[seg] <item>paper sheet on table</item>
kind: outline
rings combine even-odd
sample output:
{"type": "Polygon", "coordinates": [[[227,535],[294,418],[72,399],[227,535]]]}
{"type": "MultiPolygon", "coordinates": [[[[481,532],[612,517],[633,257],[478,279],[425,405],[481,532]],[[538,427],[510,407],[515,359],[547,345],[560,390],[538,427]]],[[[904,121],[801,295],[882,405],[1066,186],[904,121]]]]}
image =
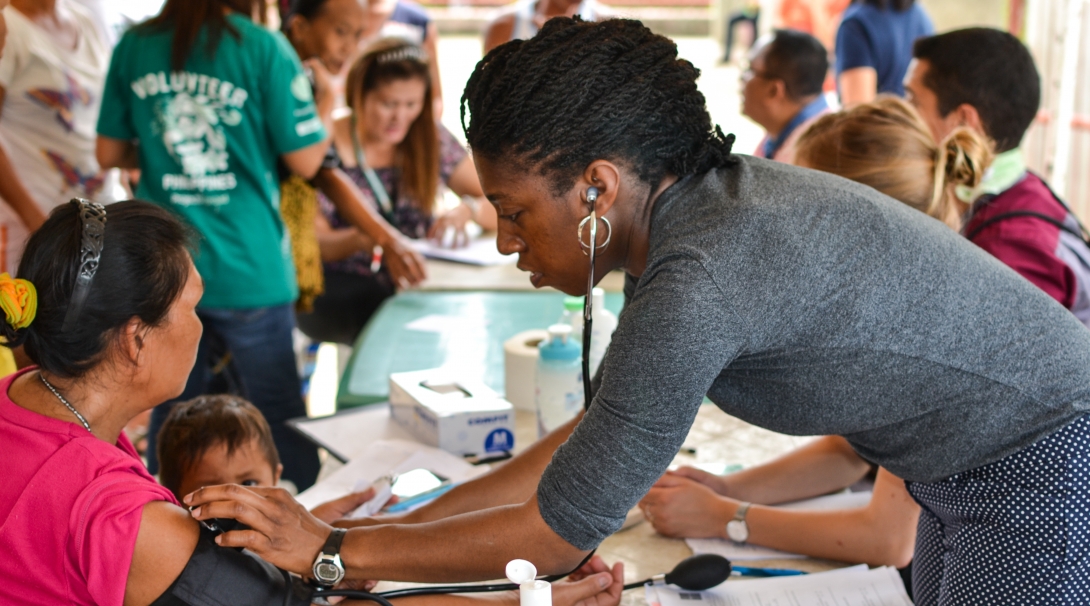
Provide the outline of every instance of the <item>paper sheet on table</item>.
{"type": "Polygon", "coordinates": [[[824,606],[912,606],[897,570],[891,567],[882,567],[868,570],[864,564],[854,567],[802,576],[778,577],[755,580],[730,580],[706,592],[689,592],[665,586],[654,587],[654,603],[663,606],[689,606],[697,602],[711,606],[824,606]]]}
{"type": "MultiPolygon", "coordinates": [[[[711,553],[721,555],[732,561],[776,559],[800,559],[806,556],[748,544],[740,544],[719,538],[706,538],[704,539],[686,539],[686,542],[695,554],[711,553]]],[[[871,492],[846,492],[778,505],[777,508],[791,510],[825,510],[853,508],[866,506],[870,502],[871,492]]]]}
{"type": "Polygon", "coordinates": [[[414,441],[413,435],[391,419],[388,405],[385,403],[345,410],[329,416],[313,419],[293,419],[288,421],[289,425],[315,444],[327,450],[342,463],[359,457],[371,444],[380,440],[399,440],[414,441]]]}
{"type": "Polygon", "coordinates": [[[414,240],[409,241],[413,247],[427,258],[480,266],[491,266],[515,263],[518,255],[501,255],[498,250],[495,237],[486,237],[472,239],[467,246],[460,248],[448,248],[426,239],[414,240]]]}
{"type": "Polygon", "coordinates": [[[392,472],[406,471],[417,468],[425,468],[448,478],[455,484],[469,480],[488,471],[488,465],[473,466],[461,458],[442,450],[405,440],[381,440],[373,443],[358,456],[317,484],[297,496],[297,500],[309,509],[327,501],[338,498],[355,490],[364,488],[379,478],[392,472]]]}

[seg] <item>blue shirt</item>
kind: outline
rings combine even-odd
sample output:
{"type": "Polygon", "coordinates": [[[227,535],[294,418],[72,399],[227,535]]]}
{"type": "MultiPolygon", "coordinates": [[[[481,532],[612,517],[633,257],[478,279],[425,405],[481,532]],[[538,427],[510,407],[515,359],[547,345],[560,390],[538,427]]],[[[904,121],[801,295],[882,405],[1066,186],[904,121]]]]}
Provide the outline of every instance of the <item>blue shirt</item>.
{"type": "Polygon", "coordinates": [[[906,10],[899,12],[889,9],[880,9],[863,2],[855,2],[845,10],[837,33],[835,51],[836,55],[835,68],[837,76],[850,69],[868,67],[875,69],[877,76],[877,92],[904,96],[903,80],[912,56],[912,46],[916,39],[933,34],[934,30],[931,20],[918,2],[906,10]]]}
{"type": "Polygon", "coordinates": [[[776,137],[766,139],[763,150],[764,158],[773,159],[778,151],[797,128],[812,118],[827,111],[829,107],[824,94],[820,94],[818,97],[804,107],[796,114],[776,137]]]}

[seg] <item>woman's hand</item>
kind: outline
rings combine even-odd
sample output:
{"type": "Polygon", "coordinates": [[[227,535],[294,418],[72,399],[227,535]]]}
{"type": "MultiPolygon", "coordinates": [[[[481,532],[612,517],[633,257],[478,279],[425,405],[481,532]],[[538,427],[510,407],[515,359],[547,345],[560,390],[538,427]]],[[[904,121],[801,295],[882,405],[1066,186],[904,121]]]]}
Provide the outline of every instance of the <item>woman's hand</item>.
{"type": "Polygon", "coordinates": [[[313,74],[314,95],[314,101],[319,118],[326,127],[328,133],[332,134],[332,114],[336,104],[331,75],[329,71],[321,60],[316,58],[312,58],[302,62],[304,66],[313,74]]]}
{"type": "Polygon", "coordinates": [[[469,238],[466,232],[466,225],[473,217],[473,210],[464,202],[437,217],[428,233],[428,238],[438,242],[442,243],[448,230],[453,229],[455,233],[450,248],[460,248],[468,245],[469,238]]]}
{"type": "Polygon", "coordinates": [[[721,496],[731,496],[728,486],[726,477],[713,474],[697,468],[685,466],[672,471],[668,471],[664,474],[663,479],[670,476],[680,477],[689,479],[708,487],[721,496]]]}
{"type": "Polygon", "coordinates": [[[388,236],[382,243],[384,262],[397,288],[403,289],[415,286],[426,279],[425,257],[406,242],[403,236],[398,234],[388,236]]]}
{"type": "Polygon", "coordinates": [[[617,561],[611,569],[600,556],[595,556],[582,567],[563,581],[553,584],[553,603],[558,606],[615,606],[619,604],[623,592],[624,578],[623,563],[617,561]]]}
{"type": "Polygon", "coordinates": [[[658,481],[641,501],[639,505],[645,517],[660,534],[670,537],[683,538],[726,537],[725,526],[733,517],[739,502],[718,495],[709,487],[696,481],[674,474],[667,474],[658,481]]]}
{"type": "Polygon", "coordinates": [[[331,525],[336,521],[342,519],[360,506],[373,498],[374,494],[374,488],[369,488],[361,492],[354,492],[337,499],[323,503],[310,510],[311,514],[323,522],[331,525]]]}
{"type": "Polygon", "coordinates": [[[229,518],[244,523],[250,529],[230,531],[215,537],[220,546],[246,548],[277,567],[308,577],[316,557],[332,530],[330,526],[310,513],[284,489],[264,487],[244,487],[237,485],[221,485],[202,488],[184,497],[184,503],[192,508],[191,515],[197,519],[229,518]]]}

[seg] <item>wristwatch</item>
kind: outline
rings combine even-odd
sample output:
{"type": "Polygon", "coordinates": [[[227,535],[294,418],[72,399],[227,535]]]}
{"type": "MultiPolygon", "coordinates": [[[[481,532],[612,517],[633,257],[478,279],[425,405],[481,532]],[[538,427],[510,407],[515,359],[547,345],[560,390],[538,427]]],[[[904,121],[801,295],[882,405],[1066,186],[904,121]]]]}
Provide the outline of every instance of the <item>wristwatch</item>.
{"type": "Polygon", "coordinates": [[[346,529],[334,528],[330,534],[315,560],[312,569],[315,583],[326,588],[333,587],[345,577],[345,570],[339,552],[343,538],[346,533],[346,529]]]}
{"type": "Polygon", "coordinates": [[[748,540],[749,534],[749,530],[745,518],[749,508],[751,507],[751,503],[743,502],[739,506],[732,520],[726,524],[726,531],[729,538],[733,541],[739,543],[744,543],[748,540]]]}

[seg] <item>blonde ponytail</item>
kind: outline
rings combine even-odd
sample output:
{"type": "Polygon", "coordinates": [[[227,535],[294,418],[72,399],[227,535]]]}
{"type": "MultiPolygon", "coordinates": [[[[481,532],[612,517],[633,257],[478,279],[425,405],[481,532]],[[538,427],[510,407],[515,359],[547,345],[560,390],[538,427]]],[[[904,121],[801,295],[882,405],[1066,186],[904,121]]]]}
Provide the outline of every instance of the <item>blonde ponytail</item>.
{"type": "Polygon", "coordinates": [[[955,228],[959,227],[954,204],[955,186],[977,187],[993,157],[991,144],[983,137],[967,129],[958,129],[937,146],[927,126],[911,106],[899,98],[883,96],[872,102],[821,118],[801,136],[796,146],[796,162],[800,165],[838,175],[867,185],[955,228]]]}
{"type": "Polygon", "coordinates": [[[949,208],[955,196],[955,189],[960,186],[974,190],[983,180],[985,171],[994,157],[993,147],[989,140],[969,128],[961,127],[950,133],[937,147],[934,175],[934,186],[931,207],[936,208],[942,207],[949,208]]]}

